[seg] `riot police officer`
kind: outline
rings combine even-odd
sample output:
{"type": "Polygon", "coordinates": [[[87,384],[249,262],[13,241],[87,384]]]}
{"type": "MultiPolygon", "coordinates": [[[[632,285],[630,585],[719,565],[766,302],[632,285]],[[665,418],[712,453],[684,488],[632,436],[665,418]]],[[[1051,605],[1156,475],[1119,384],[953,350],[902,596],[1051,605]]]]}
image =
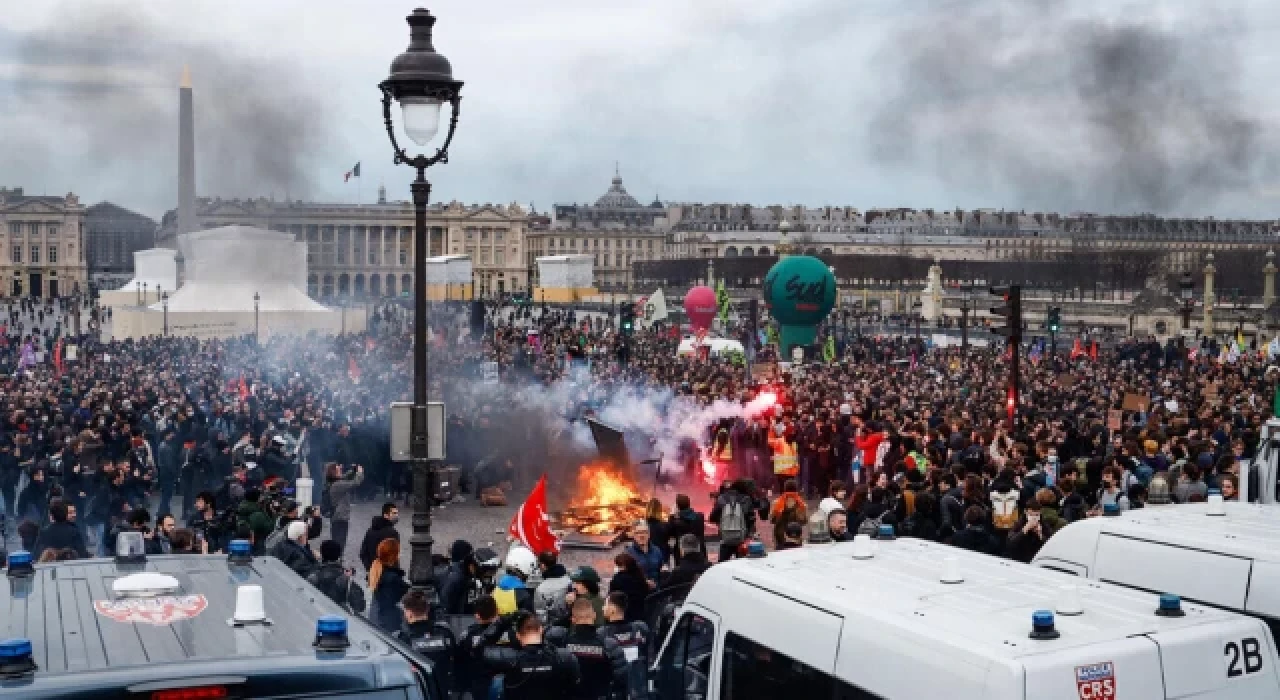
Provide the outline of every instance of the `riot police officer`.
{"type": "Polygon", "coordinates": [[[457,645],[455,637],[449,626],[441,621],[432,621],[429,616],[430,610],[426,593],[421,590],[411,590],[400,599],[403,610],[403,617],[401,628],[394,633],[395,637],[406,644],[414,653],[431,662],[443,688],[453,688],[453,667],[457,645]]]}
{"type": "Polygon", "coordinates": [[[607,700],[615,696],[625,697],[628,679],[628,664],[622,649],[613,637],[607,636],[595,627],[595,611],[590,600],[579,598],[573,602],[571,614],[572,627],[568,629],[561,627],[553,628],[547,637],[550,642],[568,651],[577,659],[582,679],[580,685],[570,697],[580,700],[607,700]]]}
{"type": "Polygon", "coordinates": [[[579,664],[574,655],[543,640],[543,625],[534,613],[522,610],[500,618],[485,631],[482,640],[482,660],[486,672],[494,675],[503,674],[503,699],[508,700],[560,700],[573,696],[579,685],[579,664]],[[513,632],[519,646],[498,646],[496,641],[513,632]]]}
{"type": "Polygon", "coordinates": [[[641,621],[625,621],[628,599],[627,594],[619,591],[611,593],[607,599],[603,611],[606,623],[602,628],[603,635],[614,639],[621,648],[628,665],[628,678],[627,685],[630,698],[640,698],[645,696],[647,682],[646,671],[648,664],[648,645],[650,634],[649,626],[641,621]]]}

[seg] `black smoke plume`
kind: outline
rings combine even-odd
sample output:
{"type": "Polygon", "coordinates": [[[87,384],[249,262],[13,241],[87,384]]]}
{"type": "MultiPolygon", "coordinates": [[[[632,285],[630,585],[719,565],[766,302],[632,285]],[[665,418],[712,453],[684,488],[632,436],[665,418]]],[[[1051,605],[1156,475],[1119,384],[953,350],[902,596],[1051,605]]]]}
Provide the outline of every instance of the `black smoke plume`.
{"type": "Polygon", "coordinates": [[[1041,207],[1114,213],[1206,211],[1228,194],[1260,186],[1277,174],[1273,128],[1258,116],[1262,112],[1242,87],[1241,60],[1235,49],[1247,32],[1206,6],[1193,23],[1158,22],[1148,14],[1105,19],[1076,13],[1077,5],[1055,0],[997,0],[993,2],[951,2],[914,15],[880,52],[876,71],[890,88],[871,117],[869,137],[875,159],[887,167],[907,165],[931,169],[949,183],[978,190],[998,188],[1016,195],[1015,208],[1041,207]]]}

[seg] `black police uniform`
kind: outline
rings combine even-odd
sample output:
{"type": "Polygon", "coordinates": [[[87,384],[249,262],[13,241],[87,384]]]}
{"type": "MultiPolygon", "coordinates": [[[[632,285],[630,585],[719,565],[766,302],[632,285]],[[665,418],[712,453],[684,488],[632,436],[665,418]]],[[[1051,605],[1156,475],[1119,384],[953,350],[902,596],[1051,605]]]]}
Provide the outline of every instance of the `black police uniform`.
{"type": "Polygon", "coordinates": [[[625,697],[628,679],[628,663],[620,645],[613,637],[602,633],[592,625],[575,625],[569,629],[557,627],[548,632],[547,641],[573,654],[577,659],[581,675],[581,683],[571,697],[581,700],[597,700],[615,697],[625,697]]]}
{"type": "Polygon", "coordinates": [[[485,634],[490,627],[488,623],[477,622],[470,625],[458,640],[453,670],[454,678],[453,689],[460,693],[469,692],[473,698],[483,699],[488,697],[490,684],[495,673],[487,670],[483,662],[483,653],[486,646],[515,647],[514,638],[509,628],[493,641],[486,641],[485,634]]]}
{"type": "Polygon", "coordinates": [[[612,637],[621,648],[628,665],[628,689],[632,698],[639,698],[644,696],[647,685],[648,648],[650,636],[649,626],[642,621],[620,622],[605,623],[601,630],[606,637],[612,637]]]}
{"type": "Polygon", "coordinates": [[[454,634],[446,623],[425,621],[410,623],[402,622],[401,628],[394,633],[395,637],[406,644],[414,653],[431,662],[435,673],[440,680],[441,688],[453,688],[453,669],[458,646],[454,634]]]}
{"type": "MultiPolygon", "coordinates": [[[[503,674],[503,700],[562,700],[567,697],[576,697],[572,694],[579,688],[579,664],[574,655],[549,643],[523,646],[498,646],[497,641],[511,633],[510,623],[504,618],[489,627],[482,636],[481,642],[483,670],[490,677],[503,674]]],[[[473,693],[473,697],[488,697],[487,685],[482,696],[473,693]]]]}

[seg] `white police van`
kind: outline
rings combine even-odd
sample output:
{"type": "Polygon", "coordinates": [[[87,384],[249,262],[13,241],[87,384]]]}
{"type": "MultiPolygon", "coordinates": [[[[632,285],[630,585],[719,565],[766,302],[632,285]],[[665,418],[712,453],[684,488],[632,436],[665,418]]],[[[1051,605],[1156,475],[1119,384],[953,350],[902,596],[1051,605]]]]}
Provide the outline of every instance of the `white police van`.
{"type": "Polygon", "coordinates": [[[1090,518],[1071,523],[1050,537],[1031,562],[1036,566],[1147,591],[1175,593],[1186,600],[1231,610],[1262,619],[1271,629],[1273,637],[1280,637],[1280,506],[1251,503],[1222,502],[1219,496],[1210,502],[1162,506],[1150,506],[1111,517],[1090,518]]]}
{"type": "Polygon", "coordinates": [[[752,556],[712,567],[698,580],[680,609],[651,669],[651,688],[659,699],[792,699],[943,698],[950,700],[1160,700],[1178,698],[1279,698],[1280,684],[1274,665],[1274,641],[1261,621],[1232,613],[1091,581],[1070,579],[1050,571],[916,539],[872,540],[861,535],[855,542],[813,546],[767,554],[754,542],[752,556]],[[1238,656],[1222,658],[1223,644],[1233,645],[1238,656]]]}

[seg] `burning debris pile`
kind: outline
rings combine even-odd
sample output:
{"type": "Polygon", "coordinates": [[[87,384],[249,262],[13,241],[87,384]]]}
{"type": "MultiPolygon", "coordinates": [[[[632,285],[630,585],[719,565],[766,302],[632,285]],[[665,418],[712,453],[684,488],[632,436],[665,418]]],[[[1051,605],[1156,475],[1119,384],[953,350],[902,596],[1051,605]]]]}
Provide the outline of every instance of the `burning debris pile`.
{"type": "Polygon", "coordinates": [[[617,542],[628,537],[632,523],[645,518],[647,501],[640,496],[639,489],[625,473],[607,463],[597,462],[584,465],[579,469],[576,487],[568,505],[562,510],[552,515],[552,528],[562,534],[566,544],[595,544],[611,546],[617,542]]]}

